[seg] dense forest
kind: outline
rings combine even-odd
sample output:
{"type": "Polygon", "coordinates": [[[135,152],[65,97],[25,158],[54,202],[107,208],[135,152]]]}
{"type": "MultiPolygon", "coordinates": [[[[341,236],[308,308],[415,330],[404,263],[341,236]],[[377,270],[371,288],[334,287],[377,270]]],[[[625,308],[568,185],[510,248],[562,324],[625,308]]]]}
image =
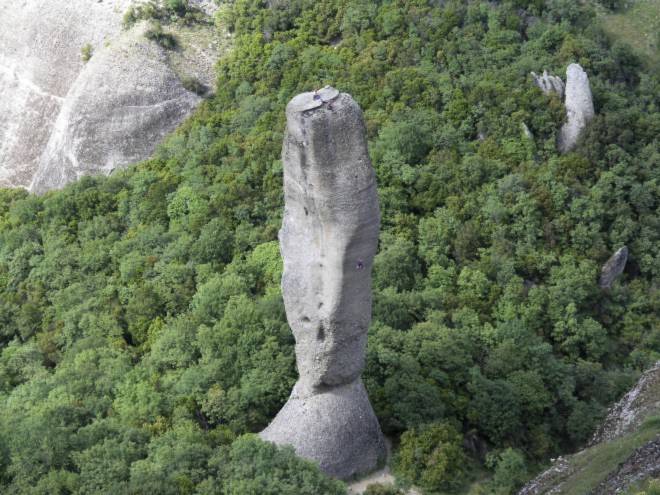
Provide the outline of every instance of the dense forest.
{"type": "Polygon", "coordinates": [[[293,338],[287,324],[279,286],[282,267],[277,240],[283,205],[281,152],[286,102],[295,94],[329,84],[352,95],[363,108],[379,190],[383,224],[374,270],[374,310],[364,380],[383,430],[393,442],[392,468],[403,484],[412,483],[429,493],[511,494],[555,455],[575,450],[587,441],[609,405],[630,387],[641,370],[660,358],[660,80],[657,69],[622,42],[610,39],[599,25],[596,9],[616,9],[619,2],[402,0],[239,0],[221,5],[216,28],[231,33],[232,47],[217,65],[217,92],[160,148],[153,158],[105,178],[85,178],[63,190],[35,197],[22,190],[0,190],[0,492],[8,494],[342,494],[346,485],[324,477],[315,466],[255,437],[285,402],[296,378],[293,338]],[[597,114],[574,151],[560,156],[555,138],[566,114],[561,100],[536,88],[529,71],[563,73],[575,61],[588,72],[597,114]],[[601,265],[623,244],[631,250],[625,272],[609,291],[597,286],[601,265]]]}

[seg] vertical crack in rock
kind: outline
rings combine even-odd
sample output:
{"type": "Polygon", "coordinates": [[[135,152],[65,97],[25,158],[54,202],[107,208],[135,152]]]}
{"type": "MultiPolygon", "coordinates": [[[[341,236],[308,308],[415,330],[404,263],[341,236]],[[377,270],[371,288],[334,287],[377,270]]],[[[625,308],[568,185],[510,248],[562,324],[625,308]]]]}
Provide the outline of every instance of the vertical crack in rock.
{"type": "Polygon", "coordinates": [[[378,240],[380,218],[374,170],[368,157],[366,135],[361,110],[352,97],[327,86],[317,92],[304,93],[292,98],[287,107],[287,129],[283,146],[285,208],[283,222],[279,236],[284,265],[282,288],[287,318],[296,340],[296,355],[299,378],[287,403],[261,435],[264,440],[292,445],[300,456],[316,461],[327,474],[344,479],[374,470],[385,457],[386,449],[381,431],[360,376],[364,367],[367,332],[371,318],[371,271],[378,240]]]}
{"type": "Polygon", "coordinates": [[[586,73],[579,64],[570,64],[567,69],[566,74],[567,75],[565,91],[565,105],[567,116],[567,122],[562,126],[558,140],[558,148],[560,152],[565,153],[574,148],[583,130],[595,115],[589,81],[586,73]]]}

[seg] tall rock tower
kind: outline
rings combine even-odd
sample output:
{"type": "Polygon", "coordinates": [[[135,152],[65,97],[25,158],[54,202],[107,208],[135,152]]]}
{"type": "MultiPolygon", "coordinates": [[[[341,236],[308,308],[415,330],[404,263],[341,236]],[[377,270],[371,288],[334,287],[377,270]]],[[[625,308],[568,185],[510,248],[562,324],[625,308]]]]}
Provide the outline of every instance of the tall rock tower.
{"type": "Polygon", "coordinates": [[[579,64],[574,63],[569,65],[566,72],[567,78],[565,90],[565,105],[567,116],[567,121],[562,127],[558,139],[558,147],[560,152],[565,153],[573,149],[576,145],[580,136],[587,125],[594,118],[595,114],[590,86],[587,74],[579,64]]]}
{"type": "Polygon", "coordinates": [[[373,470],[386,455],[386,448],[381,431],[360,376],[364,367],[367,332],[371,317],[371,271],[378,240],[380,218],[374,171],[369,158],[362,112],[350,95],[326,87],[319,91],[300,94],[291,100],[286,109],[287,127],[283,148],[285,207],[283,223],[279,236],[284,265],[282,288],[287,317],[296,341],[296,355],[299,378],[288,401],[273,421],[261,434],[263,440],[292,445],[300,456],[318,462],[322,470],[329,475],[344,479],[373,470]]]}

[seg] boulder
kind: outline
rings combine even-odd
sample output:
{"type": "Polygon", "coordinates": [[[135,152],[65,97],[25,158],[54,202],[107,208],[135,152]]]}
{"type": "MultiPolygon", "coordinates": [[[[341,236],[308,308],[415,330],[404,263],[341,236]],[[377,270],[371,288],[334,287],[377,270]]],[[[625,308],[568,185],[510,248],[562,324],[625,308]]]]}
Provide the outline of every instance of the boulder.
{"type": "Polygon", "coordinates": [[[535,72],[531,72],[531,76],[533,77],[535,83],[545,95],[557,94],[559,98],[563,98],[565,86],[561,78],[550,74],[545,69],[542,74],[538,76],[535,72]]]}
{"type": "Polygon", "coordinates": [[[299,94],[287,105],[287,127],[283,148],[285,211],[279,237],[284,266],[282,289],[287,318],[296,340],[296,356],[299,379],[286,405],[261,435],[265,440],[292,445],[298,454],[317,462],[327,474],[344,479],[373,470],[386,454],[385,443],[360,377],[364,366],[367,332],[371,318],[371,272],[378,241],[380,218],[374,171],[368,155],[365,129],[360,108],[348,94],[326,87],[322,91],[299,94]]]}
{"type": "Polygon", "coordinates": [[[599,282],[600,287],[604,289],[609,289],[617,278],[623,273],[627,262],[628,254],[628,248],[624,246],[614,253],[603,266],[601,270],[601,274],[599,282]]]}

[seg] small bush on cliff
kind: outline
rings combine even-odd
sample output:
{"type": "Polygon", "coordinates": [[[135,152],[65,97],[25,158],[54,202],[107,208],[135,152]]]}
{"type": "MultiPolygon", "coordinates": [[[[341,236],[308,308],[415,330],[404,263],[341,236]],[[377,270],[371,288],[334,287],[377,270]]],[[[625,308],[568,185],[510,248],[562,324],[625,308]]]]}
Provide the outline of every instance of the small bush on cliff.
{"type": "Polygon", "coordinates": [[[91,58],[93,53],[93,47],[91,44],[87,43],[88,44],[83,45],[81,49],[81,59],[84,63],[88,62],[91,58]]]}
{"type": "Polygon", "coordinates": [[[151,21],[149,27],[145,32],[145,36],[146,38],[155,42],[162,47],[169,50],[174,50],[177,46],[177,41],[174,35],[170,33],[165,32],[160,22],[156,21],[151,21]]]}
{"type": "Polygon", "coordinates": [[[181,78],[181,82],[184,88],[189,91],[194,93],[202,97],[207,91],[207,87],[196,78],[192,76],[185,76],[181,78]]]}

